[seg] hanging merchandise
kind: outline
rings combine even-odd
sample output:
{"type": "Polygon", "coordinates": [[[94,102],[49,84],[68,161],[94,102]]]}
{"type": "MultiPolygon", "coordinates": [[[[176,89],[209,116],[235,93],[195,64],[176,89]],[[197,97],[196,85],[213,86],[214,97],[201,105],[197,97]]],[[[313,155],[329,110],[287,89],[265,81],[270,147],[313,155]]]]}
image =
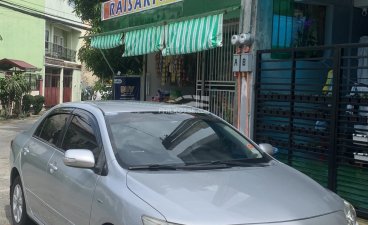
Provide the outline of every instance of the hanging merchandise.
{"type": "Polygon", "coordinates": [[[183,66],[184,61],[183,56],[181,56],[176,60],[178,60],[177,63],[178,63],[177,76],[178,83],[177,83],[179,87],[183,86],[183,74],[184,64],[183,66]]]}
{"type": "Polygon", "coordinates": [[[176,58],[175,56],[173,57],[168,57],[170,58],[169,67],[169,71],[168,69],[169,74],[168,75],[170,79],[170,84],[175,84],[176,79],[175,75],[176,71],[176,58]]]}
{"type": "Polygon", "coordinates": [[[170,61],[169,62],[169,57],[163,57],[162,62],[162,69],[161,82],[161,86],[164,86],[167,82],[168,66],[168,65],[170,61]]]}
{"type": "Polygon", "coordinates": [[[181,87],[185,86],[188,82],[188,78],[185,74],[184,56],[181,55],[177,56],[170,56],[164,57],[160,54],[156,54],[155,58],[156,60],[156,70],[157,74],[161,76],[161,86],[165,86],[167,84],[173,85],[181,87]]]}
{"type": "Polygon", "coordinates": [[[162,73],[162,69],[163,61],[162,63],[163,58],[161,54],[159,53],[158,52],[155,56],[156,62],[156,73],[157,75],[161,75],[162,73]]]}
{"type": "Polygon", "coordinates": [[[182,57],[180,56],[178,56],[176,60],[176,71],[175,75],[176,83],[177,86],[182,86],[181,75],[182,70],[180,69],[182,68],[181,61],[182,57]]]}

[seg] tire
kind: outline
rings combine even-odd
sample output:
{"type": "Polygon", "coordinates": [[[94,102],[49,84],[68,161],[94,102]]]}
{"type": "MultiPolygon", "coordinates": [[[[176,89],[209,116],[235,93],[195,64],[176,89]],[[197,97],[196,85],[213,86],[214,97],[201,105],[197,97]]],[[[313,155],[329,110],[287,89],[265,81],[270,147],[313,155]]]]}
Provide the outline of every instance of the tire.
{"type": "Polygon", "coordinates": [[[14,180],[11,187],[10,194],[10,201],[12,225],[26,225],[33,224],[28,216],[27,212],[26,211],[26,204],[24,196],[23,188],[20,177],[19,176],[14,179],[14,180]]]}

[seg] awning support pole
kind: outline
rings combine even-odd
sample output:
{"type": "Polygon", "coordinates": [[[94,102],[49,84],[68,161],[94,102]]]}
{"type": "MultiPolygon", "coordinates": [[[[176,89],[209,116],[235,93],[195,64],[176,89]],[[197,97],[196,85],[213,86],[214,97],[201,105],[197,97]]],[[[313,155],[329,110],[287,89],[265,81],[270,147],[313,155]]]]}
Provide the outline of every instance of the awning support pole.
{"type": "Polygon", "coordinates": [[[102,50],[103,49],[99,49],[103,57],[110,69],[113,75],[115,75],[115,73],[112,67],[108,61],[105,55],[102,50]]]}
{"type": "Polygon", "coordinates": [[[105,61],[109,67],[111,71],[113,76],[112,83],[113,101],[114,99],[115,101],[115,82],[114,84],[115,77],[115,73],[112,67],[108,61],[103,51],[101,50],[103,49],[99,49],[105,61]]]}

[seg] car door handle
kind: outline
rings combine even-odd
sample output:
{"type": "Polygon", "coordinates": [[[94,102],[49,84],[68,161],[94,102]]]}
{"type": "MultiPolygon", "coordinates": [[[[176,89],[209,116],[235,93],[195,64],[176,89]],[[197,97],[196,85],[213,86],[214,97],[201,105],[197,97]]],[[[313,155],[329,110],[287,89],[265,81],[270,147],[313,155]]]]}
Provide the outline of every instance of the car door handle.
{"type": "Polygon", "coordinates": [[[28,147],[24,147],[22,150],[23,154],[26,155],[30,152],[29,148],[28,147]]]}
{"type": "Polygon", "coordinates": [[[58,168],[55,162],[54,163],[50,163],[48,164],[49,166],[49,172],[52,174],[58,170],[58,168]]]}

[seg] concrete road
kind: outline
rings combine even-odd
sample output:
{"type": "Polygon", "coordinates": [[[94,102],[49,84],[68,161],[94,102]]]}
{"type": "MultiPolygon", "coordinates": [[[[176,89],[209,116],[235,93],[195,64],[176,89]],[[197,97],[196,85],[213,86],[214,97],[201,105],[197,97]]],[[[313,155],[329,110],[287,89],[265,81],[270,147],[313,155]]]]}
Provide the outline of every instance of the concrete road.
{"type": "MultiPolygon", "coordinates": [[[[9,164],[8,160],[11,140],[16,136],[16,134],[27,129],[32,126],[32,125],[37,119],[37,117],[31,117],[33,118],[28,118],[24,120],[20,120],[0,121],[0,225],[10,225],[11,218],[9,202],[9,164]]],[[[360,225],[368,225],[368,221],[364,220],[359,220],[360,225]]]]}
{"type": "Polygon", "coordinates": [[[10,218],[9,193],[9,165],[8,158],[9,160],[10,143],[12,139],[16,136],[16,134],[27,129],[32,126],[32,124],[36,121],[38,117],[32,117],[24,120],[18,120],[0,121],[0,225],[10,225],[10,218]]]}

